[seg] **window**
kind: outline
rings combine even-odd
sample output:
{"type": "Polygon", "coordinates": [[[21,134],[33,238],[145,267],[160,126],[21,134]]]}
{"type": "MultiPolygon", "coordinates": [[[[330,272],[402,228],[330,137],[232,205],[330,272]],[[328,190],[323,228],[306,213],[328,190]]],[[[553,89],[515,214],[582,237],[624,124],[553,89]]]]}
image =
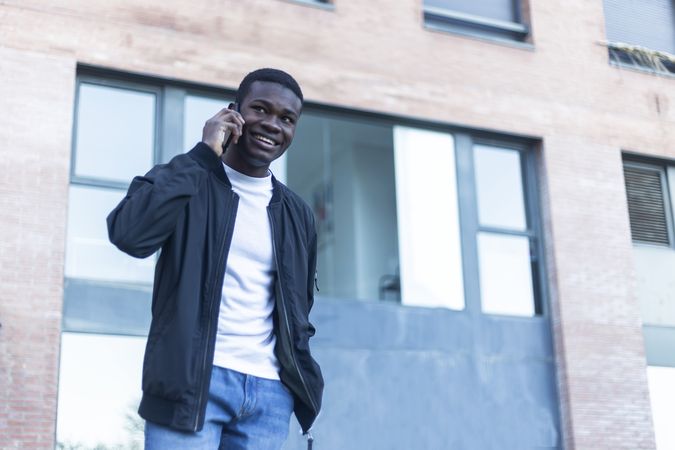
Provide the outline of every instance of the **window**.
{"type": "Polygon", "coordinates": [[[122,336],[67,332],[62,334],[62,343],[58,394],[57,449],[69,450],[83,448],[91,449],[96,448],[104,449],[121,448],[133,450],[143,448],[143,421],[136,412],[141,398],[141,380],[143,353],[145,345],[145,337],[122,336]]]}
{"type": "Polygon", "coordinates": [[[499,145],[478,140],[470,135],[428,130],[361,118],[305,111],[292,146],[287,153],[286,170],[288,185],[311,204],[317,218],[319,233],[318,259],[320,294],[326,297],[394,301],[410,306],[441,307],[457,310],[466,309],[466,292],[478,292],[482,312],[502,315],[533,316],[541,313],[539,251],[534,209],[532,153],[525,147],[499,145]],[[468,198],[476,198],[477,202],[461,201],[468,198]]]}
{"type": "Polygon", "coordinates": [[[535,312],[531,242],[533,235],[529,228],[526,214],[521,153],[514,149],[482,145],[475,145],[473,150],[478,210],[478,253],[480,272],[481,301],[483,311],[500,314],[508,314],[532,316],[535,312]]]}
{"type": "MultiPolygon", "coordinates": [[[[672,419],[675,414],[675,354],[672,350],[675,344],[675,315],[666,313],[660,316],[661,325],[653,325],[645,324],[643,328],[644,333],[647,364],[647,373],[649,392],[657,449],[666,449],[675,448],[675,430],[672,426],[672,419]]],[[[665,304],[672,303],[672,294],[666,298],[665,304]]],[[[672,261],[671,263],[670,278],[672,280],[672,261]]],[[[654,319],[647,318],[645,319],[654,322],[654,319]]]]}
{"type": "Polygon", "coordinates": [[[624,175],[632,237],[635,242],[666,246],[672,246],[674,241],[673,236],[673,215],[670,203],[675,196],[675,166],[647,163],[629,159],[624,161],[624,175]]]}
{"type": "Polygon", "coordinates": [[[463,0],[424,0],[424,19],[427,27],[473,36],[483,37],[513,41],[524,41],[527,37],[529,32],[528,28],[524,23],[520,0],[489,0],[478,2],[474,2],[463,0]]]}
{"type": "Polygon", "coordinates": [[[482,313],[517,316],[532,316],[542,313],[540,251],[537,224],[533,154],[528,146],[488,140],[460,131],[452,134],[397,126],[395,130],[396,177],[399,226],[400,272],[403,304],[422,306],[442,306],[452,309],[478,310],[482,313]]]}
{"type": "Polygon", "coordinates": [[[333,1],[331,0],[287,0],[296,3],[305,4],[311,6],[316,6],[322,8],[328,9],[332,9],[333,7],[333,1]]]}
{"type": "Polygon", "coordinates": [[[675,3],[671,0],[604,0],[605,18],[610,60],[620,65],[636,67],[658,72],[675,74],[675,3]]]}
{"type": "Polygon", "coordinates": [[[648,366],[647,371],[653,422],[655,430],[656,446],[659,449],[668,449],[675,448],[675,430],[672,426],[672,418],[675,417],[675,367],[670,367],[648,366]]]}

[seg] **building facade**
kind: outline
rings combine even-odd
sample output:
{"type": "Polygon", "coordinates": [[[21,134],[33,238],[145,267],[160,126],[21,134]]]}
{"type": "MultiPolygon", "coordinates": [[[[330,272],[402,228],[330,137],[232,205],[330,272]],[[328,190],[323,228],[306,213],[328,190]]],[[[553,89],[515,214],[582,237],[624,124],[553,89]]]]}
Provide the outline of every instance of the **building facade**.
{"type": "MultiPolygon", "coordinates": [[[[0,448],[142,448],[142,422],[136,417],[155,257],[137,261],[108,244],[104,218],[123,196],[131,178],[191,148],[199,139],[203,122],[228,103],[243,75],[259,67],[278,67],[295,75],[307,100],[294,143],[272,170],[313,207],[319,228],[319,290],[311,318],[317,329],[312,346],[326,378],[324,409],[314,427],[316,449],[668,449],[675,441],[668,426],[675,402],[675,58],[675,8],[670,0],[629,1],[459,0],[354,1],[260,0],[205,2],[109,2],[8,0],[0,4],[0,103],[6,113],[0,124],[2,142],[0,289],[0,448]]],[[[287,449],[303,448],[304,442],[293,419],[287,449]]]]}

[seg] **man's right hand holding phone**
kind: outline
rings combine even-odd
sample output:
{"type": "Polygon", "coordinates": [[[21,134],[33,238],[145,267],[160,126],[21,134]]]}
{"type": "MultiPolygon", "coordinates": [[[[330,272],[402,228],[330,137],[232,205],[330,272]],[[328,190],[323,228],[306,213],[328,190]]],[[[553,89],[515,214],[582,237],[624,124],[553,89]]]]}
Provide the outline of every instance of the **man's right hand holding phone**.
{"type": "Polygon", "coordinates": [[[242,134],[245,122],[242,116],[236,109],[233,103],[228,108],[224,108],[206,122],[203,129],[202,137],[202,141],[210,147],[215,152],[218,157],[221,157],[225,150],[230,140],[237,143],[242,134]]]}

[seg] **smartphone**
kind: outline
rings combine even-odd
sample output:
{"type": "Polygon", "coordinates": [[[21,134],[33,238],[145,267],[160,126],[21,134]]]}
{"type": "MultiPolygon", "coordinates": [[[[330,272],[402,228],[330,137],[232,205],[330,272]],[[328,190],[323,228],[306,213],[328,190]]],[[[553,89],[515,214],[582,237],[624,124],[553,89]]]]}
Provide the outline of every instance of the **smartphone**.
{"type": "MultiPolygon", "coordinates": [[[[222,145],[223,152],[225,152],[227,148],[230,144],[233,138],[233,133],[230,133],[229,137],[227,139],[222,145]]],[[[230,104],[230,109],[232,109],[237,112],[240,112],[239,105],[239,104],[235,102],[230,104]]]]}

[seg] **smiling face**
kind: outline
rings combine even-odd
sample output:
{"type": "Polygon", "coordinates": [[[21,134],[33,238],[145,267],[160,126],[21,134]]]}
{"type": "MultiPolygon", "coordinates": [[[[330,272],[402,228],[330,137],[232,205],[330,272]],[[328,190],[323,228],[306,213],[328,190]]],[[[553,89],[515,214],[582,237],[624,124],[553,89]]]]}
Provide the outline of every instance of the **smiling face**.
{"type": "Polygon", "coordinates": [[[302,102],[293,91],[278,83],[263,81],[257,81],[251,84],[249,91],[241,103],[239,110],[245,121],[243,132],[237,144],[231,144],[228,148],[223,157],[226,164],[236,170],[249,176],[260,177],[266,177],[270,163],[281,156],[292,142],[297,122],[301,114],[302,102]]]}

